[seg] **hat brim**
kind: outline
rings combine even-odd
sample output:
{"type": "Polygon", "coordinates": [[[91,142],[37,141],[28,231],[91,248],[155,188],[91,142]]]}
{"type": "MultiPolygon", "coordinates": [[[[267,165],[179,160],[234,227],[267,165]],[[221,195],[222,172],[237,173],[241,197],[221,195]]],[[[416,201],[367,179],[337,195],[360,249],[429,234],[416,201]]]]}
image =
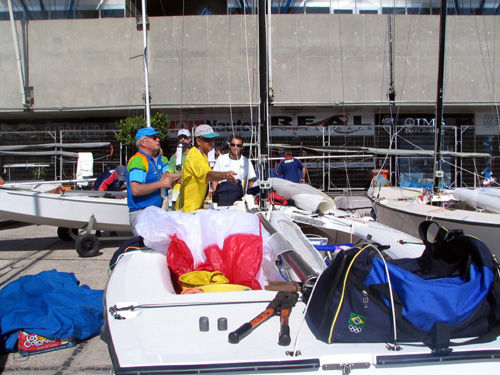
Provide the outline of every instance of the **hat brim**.
{"type": "Polygon", "coordinates": [[[211,133],[200,135],[200,137],[207,138],[214,138],[219,136],[219,133],[213,132],[211,133]]]}

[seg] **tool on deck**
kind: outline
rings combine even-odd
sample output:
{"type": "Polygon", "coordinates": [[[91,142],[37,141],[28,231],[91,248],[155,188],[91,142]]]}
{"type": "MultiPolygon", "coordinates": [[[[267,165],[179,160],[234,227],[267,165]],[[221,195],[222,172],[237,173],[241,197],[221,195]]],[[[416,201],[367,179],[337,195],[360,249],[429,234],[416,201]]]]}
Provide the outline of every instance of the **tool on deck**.
{"type": "Polygon", "coordinates": [[[279,291],[263,312],[261,313],[249,322],[245,323],[236,330],[229,334],[228,339],[230,343],[237,343],[239,342],[261,324],[270,318],[276,315],[279,315],[281,324],[278,343],[279,345],[286,346],[290,344],[291,340],[290,336],[289,319],[290,314],[293,307],[296,303],[299,296],[297,292],[289,292],[279,291]]]}

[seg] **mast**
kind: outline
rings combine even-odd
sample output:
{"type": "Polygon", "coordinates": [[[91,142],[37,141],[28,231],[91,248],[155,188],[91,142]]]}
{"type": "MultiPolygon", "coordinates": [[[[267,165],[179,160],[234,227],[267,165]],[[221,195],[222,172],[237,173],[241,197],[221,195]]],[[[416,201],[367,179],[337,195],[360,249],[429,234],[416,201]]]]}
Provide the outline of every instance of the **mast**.
{"type": "MultiPolygon", "coordinates": [[[[388,19],[388,48],[389,82],[389,86],[387,96],[389,104],[391,123],[391,142],[390,149],[398,150],[397,133],[394,115],[393,111],[396,94],[394,87],[394,75],[393,62],[394,56],[393,51],[394,31],[393,33],[394,14],[391,14],[388,19]]],[[[390,172],[389,179],[395,186],[399,186],[399,169],[396,155],[391,155],[390,172]]]]}
{"type": "Polygon", "coordinates": [[[437,94],[436,106],[435,127],[435,140],[433,178],[433,191],[436,192],[439,190],[439,178],[442,177],[442,172],[440,166],[440,155],[441,141],[443,117],[443,97],[444,75],[444,64],[445,44],[446,22],[446,14],[447,10],[446,5],[446,0],[441,0],[440,26],[439,35],[439,50],[438,71],[437,94]]]}
{"type": "Polygon", "coordinates": [[[147,14],[146,5],[146,0],[141,0],[142,14],[142,20],[143,42],[143,56],[144,66],[145,88],[145,103],[146,121],[147,127],[151,127],[150,108],[149,80],[148,71],[148,66],[147,43],[147,35],[146,12],[147,14]]]}
{"type": "MultiPolygon", "coordinates": [[[[259,76],[260,98],[260,114],[259,123],[260,145],[260,174],[259,181],[267,181],[268,175],[268,143],[269,111],[268,105],[269,103],[268,92],[269,88],[268,84],[267,53],[266,22],[266,15],[267,11],[266,6],[266,0],[259,0],[258,15],[259,52],[259,76]]],[[[261,187],[261,206],[265,197],[267,197],[266,190],[261,187]]]]}
{"type": "Polygon", "coordinates": [[[15,50],[16,62],[19,79],[21,98],[23,106],[25,110],[29,109],[30,105],[28,103],[26,95],[25,84],[23,72],[21,65],[21,58],[20,54],[19,43],[16,29],[15,22],[11,0],[7,0],[10,21],[13,40],[15,50]]]}

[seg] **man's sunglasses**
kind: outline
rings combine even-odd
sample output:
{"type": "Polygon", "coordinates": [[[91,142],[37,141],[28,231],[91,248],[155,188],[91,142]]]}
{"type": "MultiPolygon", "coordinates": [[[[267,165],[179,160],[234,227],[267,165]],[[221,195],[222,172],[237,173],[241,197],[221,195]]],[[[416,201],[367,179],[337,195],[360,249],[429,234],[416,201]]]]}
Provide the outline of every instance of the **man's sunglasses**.
{"type": "Polygon", "coordinates": [[[230,144],[231,147],[235,147],[242,148],[243,146],[243,144],[239,144],[231,143],[230,144]]]}
{"type": "Polygon", "coordinates": [[[215,142],[215,138],[209,138],[201,137],[202,136],[198,137],[201,141],[208,142],[215,142]]]}
{"type": "Polygon", "coordinates": [[[188,139],[192,137],[188,137],[185,135],[181,135],[177,138],[180,140],[184,139],[188,139]]]}
{"type": "Polygon", "coordinates": [[[145,137],[149,138],[153,140],[159,139],[161,138],[157,135],[150,135],[145,137]]]}

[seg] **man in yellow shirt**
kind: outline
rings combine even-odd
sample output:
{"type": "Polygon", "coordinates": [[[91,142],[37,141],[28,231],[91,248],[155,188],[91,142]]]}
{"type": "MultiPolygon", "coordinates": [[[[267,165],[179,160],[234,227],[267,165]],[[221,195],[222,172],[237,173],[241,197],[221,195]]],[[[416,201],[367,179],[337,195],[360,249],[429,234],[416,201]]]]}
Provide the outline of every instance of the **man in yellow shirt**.
{"type": "Polygon", "coordinates": [[[216,137],[220,134],[213,131],[212,127],[206,124],[197,126],[194,133],[196,147],[191,148],[186,157],[182,170],[182,179],[179,198],[177,200],[176,209],[185,212],[190,212],[202,208],[208,189],[208,183],[211,181],[217,181],[226,180],[236,185],[237,181],[235,178],[236,173],[232,171],[222,172],[215,172],[211,170],[208,160],[208,152],[213,149],[216,137]]]}

